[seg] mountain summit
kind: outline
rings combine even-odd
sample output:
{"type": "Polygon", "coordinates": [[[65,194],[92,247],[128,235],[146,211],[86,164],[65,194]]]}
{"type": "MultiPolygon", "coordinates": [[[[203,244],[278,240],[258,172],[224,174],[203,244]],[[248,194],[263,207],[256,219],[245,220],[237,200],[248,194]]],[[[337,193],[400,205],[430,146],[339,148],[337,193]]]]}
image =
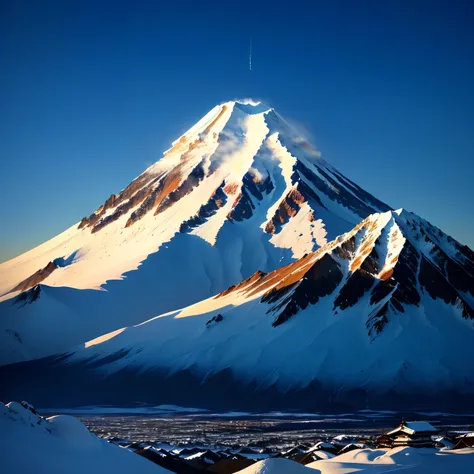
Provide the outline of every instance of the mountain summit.
{"type": "Polygon", "coordinates": [[[323,160],[314,147],[291,127],[273,109],[252,101],[231,101],[215,107],[173,143],[160,160],[135,179],[122,191],[112,195],[92,213],[57,237],[22,255],[0,265],[0,361],[5,363],[34,358],[53,353],[120,327],[138,323],[157,314],[209,297],[259,270],[269,272],[323,246],[373,213],[388,211],[389,207],[360,188],[323,160]]]}

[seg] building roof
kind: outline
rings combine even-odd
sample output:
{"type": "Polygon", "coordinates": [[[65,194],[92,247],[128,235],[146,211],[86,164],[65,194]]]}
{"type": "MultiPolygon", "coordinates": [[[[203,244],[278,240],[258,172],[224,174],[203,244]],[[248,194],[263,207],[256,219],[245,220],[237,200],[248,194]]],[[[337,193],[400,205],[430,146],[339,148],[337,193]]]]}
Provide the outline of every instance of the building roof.
{"type": "Polygon", "coordinates": [[[335,446],[330,443],[321,441],[312,446],[309,451],[325,449],[329,449],[329,450],[333,449],[337,449],[335,446]]]}
{"type": "Polygon", "coordinates": [[[395,429],[387,433],[387,435],[391,435],[400,432],[404,432],[408,434],[423,433],[434,433],[438,431],[436,428],[429,423],[424,421],[417,421],[413,422],[409,422],[403,423],[395,429]]]}
{"type": "Polygon", "coordinates": [[[453,448],[454,449],[460,449],[466,447],[474,447],[474,432],[469,432],[471,433],[466,433],[456,437],[455,442],[456,442],[453,448]]]}

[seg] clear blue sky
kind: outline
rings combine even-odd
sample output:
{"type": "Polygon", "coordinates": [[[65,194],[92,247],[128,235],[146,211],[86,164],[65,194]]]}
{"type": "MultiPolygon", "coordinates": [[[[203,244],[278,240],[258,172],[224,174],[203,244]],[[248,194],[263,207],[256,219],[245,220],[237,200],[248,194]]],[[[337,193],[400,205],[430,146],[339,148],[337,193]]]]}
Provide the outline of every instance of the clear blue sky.
{"type": "Polygon", "coordinates": [[[404,207],[424,217],[473,249],[474,245],[473,191],[474,127],[474,3],[470,1],[294,1],[248,2],[180,1],[0,1],[0,203],[0,262],[41,243],[89,214],[113,192],[117,192],[161,156],[163,150],[215,104],[238,97],[262,98],[285,116],[307,128],[325,158],[367,190],[396,208],[404,207]],[[253,71],[248,70],[249,36],[253,43],[253,71]]]}

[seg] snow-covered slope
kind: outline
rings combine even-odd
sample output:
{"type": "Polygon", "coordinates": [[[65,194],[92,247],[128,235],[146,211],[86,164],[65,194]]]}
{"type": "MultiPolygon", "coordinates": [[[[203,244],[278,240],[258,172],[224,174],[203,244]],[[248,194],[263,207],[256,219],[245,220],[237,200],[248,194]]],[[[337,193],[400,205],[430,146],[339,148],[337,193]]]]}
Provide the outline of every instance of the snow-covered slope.
{"type": "Polygon", "coordinates": [[[316,473],[325,474],[341,474],[358,473],[377,474],[397,472],[424,474],[466,473],[474,471],[474,449],[469,449],[452,451],[427,448],[418,448],[401,447],[390,450],[384,449],[368,449],[354,450],[336,457],[330,460],[318,461],[311,463],[307,467],[316,471],[310,471],[306,474],[316,473]]]}
{"type": "Polygon", "coordinates": [[[164,474],[170,472],[125,449],[112,445],[90,433],[84,425],[77,419],[68,415],[54,416],[46,419],[41,417],[26,403],[11,402],[6,405],[0,402],[0,463],[2,472],[10,474],[36,474],[42,472],[50,474],[101,473],[119,473],[164,474]]]}
{"type": "MultiPolygon", "coordinates": [[[[143,401],[213,407],[219,404],[232,408],[236,402],[248,408],[278,408],[321,409],[322,404],[332,407],[338,404],[358,408],[398,408],[440,406],[460,407],[474,395],[474,365],[459,362],[470,360],[474,343],[473,260],[469,251],[416,215],[400,210],[370,215],[350,231],[290,264],[267,274],[260,272],[213,297],[182,309],[161,315],[133,327],[122,328],[92,340],[60,359],[46,359],[35,364],[14,366],[0,374],[8,383],[7,396],[17,395],[9,390],[28,390],[31,373],[47,370],[57,380],[97,377],[98,381],[82,388],[81,395],[88,403],[119,403],[108,395],[110,389],[123,402],[143,401]]],[[[75,403],[74,395],[66,391],[45,395],[45,403],[75,403]]],[[[74,382],[62,384],[72,387],[74,382]]]]}
{"type": "Polygon", "coordinates": [[[272,109],[257,103],[227,102],[214,108],[175,142],[159,161],[135,179],[118,194],[113,194],[96,211],[53,239],[22,255],[0,265],[0,364],[35,358],[60,351],[109,331],[141,322],[157,314],[207,298],[259,270],[271,271],[322,246],[351,228],[372,213],[390,210],[387,206],[346,178],[321,158],[313,146],[300,136],[272,109]]]}
{"type": "Polygon", "coordinates": [[[329,460],[316,461],[305,466],[286,459],[269,459],[260,461],[237,473],[238,474],[343,474],[358,473],[377,474],[398,472],[424,474],[469,473],[474,471],[474,450],[468,449],[455,451],[431,449],[427,448],[423,449],[402,447],[394,449],[380,449],[374,450],[370,449],[354,450],[329,460]]]}
{"type": "Polygon", "coordinates": [[[313,470],[298,463],[287,459],[280,458],[278,459],[267,459],[256,463],[237,473],[242,474],[315,474],[313,470]]]}

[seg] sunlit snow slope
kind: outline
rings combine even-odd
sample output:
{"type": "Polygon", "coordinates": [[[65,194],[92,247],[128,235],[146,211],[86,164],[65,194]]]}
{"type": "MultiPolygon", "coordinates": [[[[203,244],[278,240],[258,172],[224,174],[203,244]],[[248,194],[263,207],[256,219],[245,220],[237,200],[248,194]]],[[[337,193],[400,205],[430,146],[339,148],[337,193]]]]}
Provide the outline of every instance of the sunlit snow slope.
{"type": "Polygon", "coordinates": [[[53,239],[22,255],[0,265],[0,364],[35,358],[60,351],[109,331],[141,322],[157,314],[207,298],[259,270],[271,271],[319,248],[351,228],[372,213],[388,211],[388,207],[343,176],[320,157],[318,152],[272,109],[257,103],[227,102],[214,108],[173,144],[160,160],[135,179],[118,194],[113,194],[96,211],[53,239]]]}

